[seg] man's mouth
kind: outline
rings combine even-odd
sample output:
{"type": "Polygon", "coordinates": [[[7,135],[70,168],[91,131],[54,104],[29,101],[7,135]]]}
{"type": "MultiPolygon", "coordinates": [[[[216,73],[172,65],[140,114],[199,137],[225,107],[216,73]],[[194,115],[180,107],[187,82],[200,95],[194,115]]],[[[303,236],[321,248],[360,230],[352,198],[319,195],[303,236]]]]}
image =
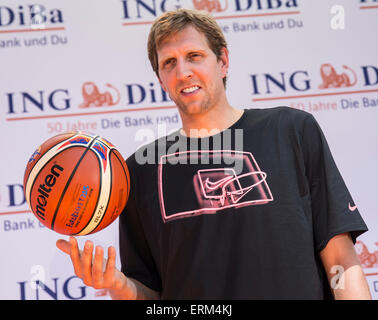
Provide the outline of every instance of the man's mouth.
{"type": "Polygon", "coordinates": [[[192,93],[198,90],[199,89],[201,88],[198,86],[190,86],[192,87],[188,87],[181,90],[182,93],[186,93],[187,94],[192,93]]]}

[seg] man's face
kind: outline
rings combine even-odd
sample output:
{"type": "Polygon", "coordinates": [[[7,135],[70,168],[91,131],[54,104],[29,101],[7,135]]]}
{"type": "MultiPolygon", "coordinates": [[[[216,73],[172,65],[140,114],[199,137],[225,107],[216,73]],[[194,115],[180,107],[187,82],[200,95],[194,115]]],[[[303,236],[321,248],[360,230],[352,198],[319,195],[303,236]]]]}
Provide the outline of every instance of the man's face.
{"type": "Polygon", "coordinates": [[[162,43],[157,51],[159,68],[159,80],[161,85],[182,112],[187,115],[195,115],[207,110],[215,106],[219,103],[221,98],[225,96],[224,91],[223,78],[226,76],[228,67],[228,53],[226,48],[223,49],[222,54],[219,60],[209,46],[206,39],[205,35],[197,31],[193,26],[189,26],[167,38],[162,43]]]}

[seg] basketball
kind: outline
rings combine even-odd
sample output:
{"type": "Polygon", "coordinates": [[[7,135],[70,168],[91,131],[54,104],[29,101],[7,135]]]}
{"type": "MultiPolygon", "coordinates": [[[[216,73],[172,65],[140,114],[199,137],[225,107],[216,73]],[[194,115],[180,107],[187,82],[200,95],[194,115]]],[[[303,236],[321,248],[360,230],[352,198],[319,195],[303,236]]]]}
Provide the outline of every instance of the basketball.
{"type": "Polygon", "coordinates": [[[26,200],[37,219],[48,228],[58,233],[68,235],[86,235],[100,231],[112,223],[121,213],[127,202],[130,189],[130,180],[128,168],[119,151],[108,141],[102,137],[82,132],[67,132],[53,137],[44,142],[32,155],[27,164],[24,176],[24,190],[26,200]]]}

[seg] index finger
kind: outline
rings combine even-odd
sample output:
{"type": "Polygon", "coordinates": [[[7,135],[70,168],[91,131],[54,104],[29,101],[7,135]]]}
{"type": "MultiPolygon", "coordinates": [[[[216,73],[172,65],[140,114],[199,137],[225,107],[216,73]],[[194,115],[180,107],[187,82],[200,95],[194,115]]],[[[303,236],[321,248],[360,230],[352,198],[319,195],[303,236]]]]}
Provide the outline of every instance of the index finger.
{"type": "Polygon", "coordinates": [[[60,250],[69,255],[71,250],[71,245],[68,241],[61,239],[59,239],[56,241],[56,245],[60,250]]]}

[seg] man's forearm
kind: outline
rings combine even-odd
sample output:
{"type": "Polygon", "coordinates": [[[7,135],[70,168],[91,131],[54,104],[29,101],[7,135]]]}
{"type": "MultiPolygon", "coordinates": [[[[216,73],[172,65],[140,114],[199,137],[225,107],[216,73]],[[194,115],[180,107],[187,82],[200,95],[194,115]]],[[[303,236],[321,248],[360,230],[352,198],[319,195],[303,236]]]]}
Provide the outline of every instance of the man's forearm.
{"type": "Polygon", "coordinates": [[[369,289],[360,261],[355,250],[349,231],[335,236],[330,240],[324,249],[320,252],[320,256],[327,274],[328,279],[335,298],[336,299],[351,299],[355,300],[360,299],[371,299],[371,295],[369,289]]]}
{"type": "Polygon", "coordinates": [[[160,298],[160,294],[157,292],[149,288],[140,282],[134,279],[129,278],[124,275],[124,280],[122,286],[119,288],[110,289],[109,292],[110,295],[113,300],[155,300],[160,298]]]}
{"type": "Polygon", "coordinates": [[[370,300],[371,296],[369,288],[361,266],[359,265],[354,265],[345,270],[341,273],[337,283],[331,280],[331,284],[333,291],[334,296],[336,300],[370,300]]]}

